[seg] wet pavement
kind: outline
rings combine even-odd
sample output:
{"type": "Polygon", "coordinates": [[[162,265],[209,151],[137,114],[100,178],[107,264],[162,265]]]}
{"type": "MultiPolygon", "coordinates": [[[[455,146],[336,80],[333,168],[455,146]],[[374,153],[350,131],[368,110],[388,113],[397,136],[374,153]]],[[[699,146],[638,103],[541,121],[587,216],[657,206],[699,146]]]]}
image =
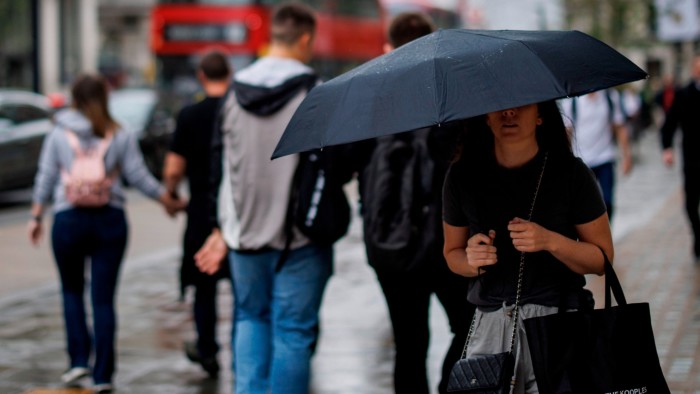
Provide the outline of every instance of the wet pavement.
{"type": "MultiPolygon", "coordinates": [[[[616,266],[629,302],[649,302],[662,366],[673,393],[700,393],[700,303],[700,273],[692,257],[689,231],[683,212],[679,170],[663,168],[655,135],[647,134],[635,149],[637,166],[630,176],[619,179],[617,194],[617,215],[612,225],[616,248],[616,266]]],[[[229,341],[231,310],[230,287],[221,281],[219,341],[224,344],[219,360],[224,367],[218,380],[208,379],[203,371],[183,357],[182,343],[193,338],[189,293],[183,303],[178,301],[177,278],[177,254],[160,253],[125,263],[130,267],[123,272],[119,293],[118,370],[114,382],[118,393],[218,394],[231,392],[230,354],[229,341]]],[[[321,336],[317,353],[313,361],[312,394],[387,394],[392,392],[392,336],[386,309],[379,286],[365,260],[359,220],[354,220],[350,234],[336,245],[335,273],[328,285],[322,310],[321,336]]],[[[60,298],[55,282],[19,291],[0,298],[0,394],[90,393],[85,389],[65,389],[58,380],[66,365],[60,298]]],[[[448,345],[449,336],[445,317],[438,304],[434,302],[431,317],[432,339],[428,363],[432,387],[436,385],[441,357],[448,345]]],[[[597,295],[601,281],[592,277],[589,286],[597,295]]]]}

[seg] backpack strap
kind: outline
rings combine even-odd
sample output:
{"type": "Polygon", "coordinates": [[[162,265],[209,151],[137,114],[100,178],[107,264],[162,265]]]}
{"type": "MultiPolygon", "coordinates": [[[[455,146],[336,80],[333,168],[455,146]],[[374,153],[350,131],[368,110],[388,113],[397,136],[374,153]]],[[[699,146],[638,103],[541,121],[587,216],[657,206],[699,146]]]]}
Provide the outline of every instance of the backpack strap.
{"type": "MultiPolygon", "coordinates": [[[[65,134],[69,145],[74,153],[75,157],[82,156],[84,152],[81,147],[80,142],[77,136],[73,131],[69,129],[65,129],[65,134]]],[[[64,181],[70,178],[69,171],[65,168],[61,168],[61,173],[64,181]]]]}
{"type": "Polygon", "coordinates": [[[76,155],[82,155],[84,152],[81,147],[80,142],[77,136],[73,131],[69,129],[65,129],[67,139],[70,146],[76,155]]]}
{"type": "MultiPolygon", "coordinates": [[[[70,146],[76,156],[81,156],[85,154],[85,152],[82,148],[80,141],[75,132],[66,128],[65,130],[67,139],[70,146]]],[[[97,152],[100,158],[104,160],[104,158],[113,138],[114,134],[113,130],[107,130],[104,137],[100,139],[96,147],[97,152]]],[[[112,179],[116,178],[119,169],[116,167],[107,176],[112,179]]],[[[65,169],[61,171],[67,175],[67,171],[65,169]]]]}
{"type": "MultiPolygon", "coordinates": [[[[607,102],[608,108],[608,121],[610,125],[613,125],[614,123],[615,105],[611,96],[611,95],[610,91],[606,89],[605,92],[605,97],[607,102]]],[[[621,100],[620,103],[621,105],[621,100]]]]}
{"type": "MultiPolygon", "coordinates": [[[[108,130],[103,138],[101,138],[97,145],[97,152],[99,153],[100,157],[104,157],[110,145],[113,138],[114,133],[110,130],[108,130]]],[[[65,129],[66,134],[69,144],[73,150],[77,154],[83,154],[84,152],[81,146],[80,141],[75,132],[69,129],[65,129]]]]}
{"type": "MultiPolygon", "coordinates": [[[[109,147],[110,146],[114,136],[114,131],[107,129],[104,136],[99,142],[96,149],[100,158],[103,160],[109,147]]],[[[107,173],[107,177],[111,179],[116,179],[119,172],[119,166],[115,164],[115,167],[111,171],[107,173]]]]}
{"type": "Polygon", "coordinates": [[[280,272],[291,251],[291,247],[294,237],[294,212],[296,204],[298,204],[298,190],[296,186],[298,185],[301,177],[301,167],[304,153],[298,154],[298,164],[292,179],[292,187],[290,193],[285,219],[284,227],[285,239],[285,245],[279,257],[275,267],[275,272],[280,272]]]}
{"type": "Polygon", "coordinates": [[[113,133],[111,130],[107,130],[103,138],[101,138],[97,145],[97,151],[100,157],[104,158],[113,138],[113,133]]]}

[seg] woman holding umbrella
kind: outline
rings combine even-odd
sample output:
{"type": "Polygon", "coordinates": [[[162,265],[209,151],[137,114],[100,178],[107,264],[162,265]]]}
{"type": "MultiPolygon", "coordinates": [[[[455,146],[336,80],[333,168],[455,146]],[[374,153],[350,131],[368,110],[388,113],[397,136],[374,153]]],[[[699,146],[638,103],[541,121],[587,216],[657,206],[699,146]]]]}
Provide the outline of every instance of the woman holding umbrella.
{"type": "Polygon", "coordinates": [[[555,100],[493,112],[470,120],[461,157],[452,164],[445,180],[443,222],[445,237],[444,253],[451,271],[472,279],[467,300],[478,306],[465,354],[495,354],[509,351],[514,320],[518,320],[513,351],[515,358],[515,393],[538,393],[522,319],[556,313],[561,306],[567,309],[584,309],[592,307],[592,294],[584,288],[586,274],[604,274],[604,252],[612,262],[614,250],[606,209],[592,173],[583,162],[572,154],[570,139],[555,100]]]}

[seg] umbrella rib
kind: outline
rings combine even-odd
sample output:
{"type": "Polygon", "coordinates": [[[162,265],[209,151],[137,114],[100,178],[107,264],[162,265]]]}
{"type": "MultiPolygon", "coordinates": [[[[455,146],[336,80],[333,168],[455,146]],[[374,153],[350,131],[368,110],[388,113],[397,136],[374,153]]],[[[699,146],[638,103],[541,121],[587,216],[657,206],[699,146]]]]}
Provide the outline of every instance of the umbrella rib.
{"type": "MultiPolygon", "coordinates": [[[[538,58],[539,58],[538,52],[532,49],[527,43],[517,39],[506,37],[498,37],[501,39],[507,41],[518,43],[524,47],[538,58]]],[[[556,77],[551,71],[548,67],[542,67],[546,70],[548,77],[549,75],[550,80],[557,81],[556,77]]],[[[475,36],[476,35],[493,38],[490,35],[482,33],[474,32],[475,36]]],[[[569,95],[563,90],[563,97],[568,97],[569,95]]],[[[557,83],[558,88],[562,87],[557,83]]]]}
{"type": "MultiPolygon", "coordinates": [[[[441,42],[440,37],[444,34],[442,29],[437,32],[437,36],[435,40],[436,44],[433,48],[432,60],[433,72],[433,80],[435,83],[435,87],[433,93],[433,109],[437,114],[437,118],[432,124],[440,124],[443,117],[444,104],[444,100],[440,100],[438,96],[438,85],[437,60],[438,46],[441,42]]],[[[443,81],[440,81],[440,86],[442,86],[443,81]]]]}
{"type": "MultiPolygon", "coordinates": [[[[529,51],[532,53],[539,59],[539,54],[534,50],[526,43],[519,40],[511,40],[517,42],[524,46],[529,51]]],[[[557,87],[561,89],[562,87],[560,86],[556,77],[552,72],[549,67],[544,67],[551,80],[556,81],[557,81],[557,87]]],[[[568,92],[567,94],[564,90],[562,93],[565,95],[563,96],[568,97],[568,92]]]]}

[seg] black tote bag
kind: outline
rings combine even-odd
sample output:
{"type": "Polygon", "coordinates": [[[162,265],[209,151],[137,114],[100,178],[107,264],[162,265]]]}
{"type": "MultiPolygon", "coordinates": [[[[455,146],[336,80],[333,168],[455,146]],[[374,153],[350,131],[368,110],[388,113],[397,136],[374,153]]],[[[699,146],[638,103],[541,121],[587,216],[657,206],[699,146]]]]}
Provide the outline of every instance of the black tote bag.
{"type": "Polygon", "coordinates": [[[605,261],[605,309],[559,313],[547,316],[525,319],[524,323],[539,392],[543,394],[579,393],[584,394],[612,394],[616,393],[643,394],[670,393],[660,365],[651,324],[649,303],[627,304],[619,281],[606,256],[605,261]],[[611,306],[611,289],[617,302],[618,306],[611,306]]]}

